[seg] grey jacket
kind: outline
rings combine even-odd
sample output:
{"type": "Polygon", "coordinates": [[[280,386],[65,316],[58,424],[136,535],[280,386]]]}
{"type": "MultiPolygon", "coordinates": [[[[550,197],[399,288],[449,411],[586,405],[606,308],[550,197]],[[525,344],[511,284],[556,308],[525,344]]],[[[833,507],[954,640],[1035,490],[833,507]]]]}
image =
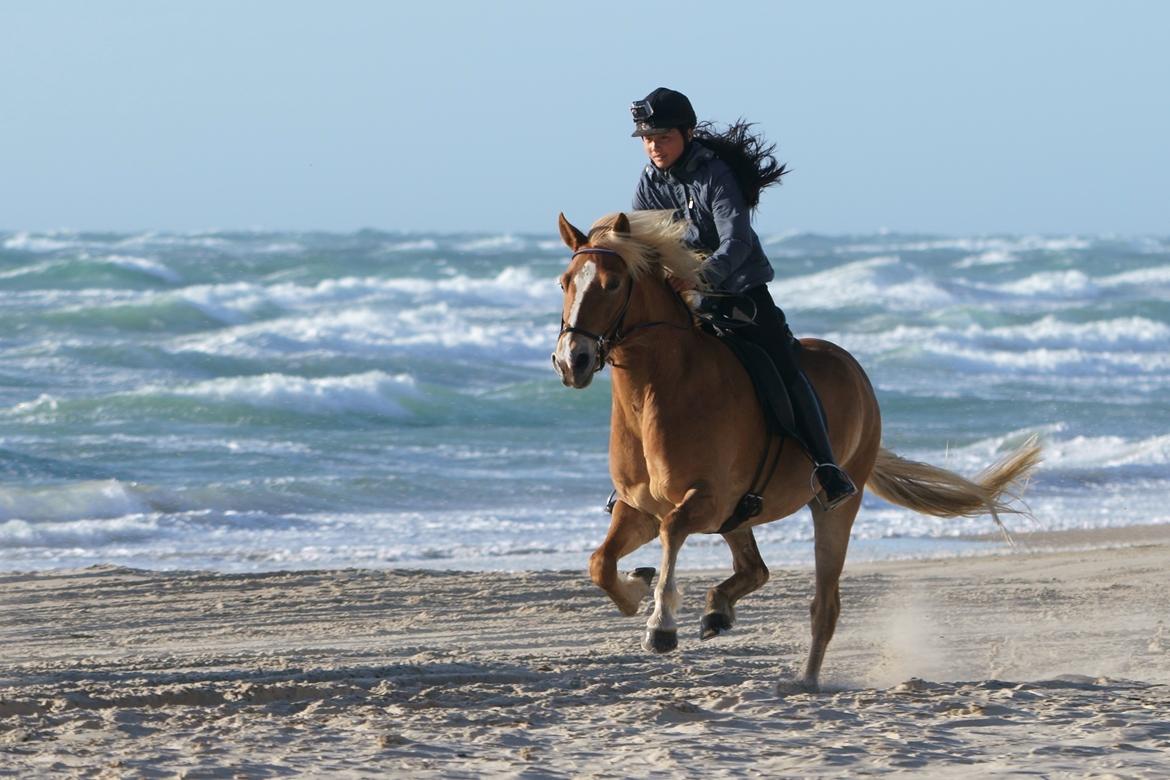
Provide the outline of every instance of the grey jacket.
{"type": "Polygon", "coordinates": [[[633,200],[633,210],[670,209],[689,223],[685,240],[690,246],[710,253],[700,269],[703,277],[713,289],[736,293],[764,284],[774,278],[774,272],[751,225],[749,209],[730,167],[700,142],[692,141],[681,159],[667,171],[661,171],[651,164],[647,165],[638,183],[633,200]]]}

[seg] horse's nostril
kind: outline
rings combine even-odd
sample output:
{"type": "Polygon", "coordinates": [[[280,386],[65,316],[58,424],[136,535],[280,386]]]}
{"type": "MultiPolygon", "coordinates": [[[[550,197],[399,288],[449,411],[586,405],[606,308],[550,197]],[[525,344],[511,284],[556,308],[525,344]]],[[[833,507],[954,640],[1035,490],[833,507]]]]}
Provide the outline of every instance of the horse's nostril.
{"type": "Polygon", "coordinates": [[[573,368],[575,372],[579,373],[585,370],[589,366],[590,360],[588,354],[579,354],[573,357],[573,368]]]}

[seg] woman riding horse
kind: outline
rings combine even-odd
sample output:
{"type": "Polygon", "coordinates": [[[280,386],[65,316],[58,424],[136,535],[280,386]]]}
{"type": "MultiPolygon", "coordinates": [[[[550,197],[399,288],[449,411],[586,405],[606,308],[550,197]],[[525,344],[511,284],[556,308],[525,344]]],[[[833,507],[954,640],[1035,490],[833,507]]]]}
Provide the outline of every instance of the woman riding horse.
{"type": "MultiPolygon", "coordinates": [[[[765,146],[762,139],[749,133],[750,124],[740,121],[721,134],[714,133],[707,122],[699,126],[689,99],[681,93],[661,86],[630,107],[635,122],[634,137],[641,137],[650,162],[639,179],[632,204],[635,210],[670,210],[687,223],[686,243],[707,255],[698,272],[713,301],[730,310],[728,302],[747,298],[755,320],[736,332],[764,349],[770,355],[788,390],[797,420],[815,463],[814,474],[824,493],[818,499],[827,510],[839,505],[858,491],[849,476],[836,464],[817,396],[800,366],[799,343],[793,337],[782,311],[775,305],[766,285],[775,275],[750,221],[762,190],[780,179],[787,171],[771,154],[775,146],[765,146]]],[[[677,292],[693,288],[693,284],[675,276],[670,282],[677,292]]]]}
{"type": "MultiPolygon", "coordinates": [[[[645,210],[601,218],[586,235],[560,215],[560,235],[573,254],[560,282],[564,293],[561,330],[553,356],[554,367],[566,386],[584,389],[605,365],[611,365],[610,477],[620,492],[606,538],[590,558],[590,575],[627,617],[637,613],[642,600],[653,591],[654,609],[647,621],[643,647],[657,653],[677,648],[678,556],[689,535],[718,532],[731,549],[734,574],[708,591],[700,626],[702,639],[718,636],[734,626],[736,602],[765,584],[769,573],[756,544],[753,527],[789,516],[808,505],[813,519],[816,587],[810,611],[813,638],[801,685],[815,691],[824,654],[835,629],[841,606],[839,584],[854,519],[861,506],[861,491],[831,509],[817,502],[808,457],[768,431],[750,378],[724,343],[698,327],[668,280],[681,277],[696,282],[703,257],[683,242],[687,227],[668,210],[645,210]],[[662,546],[662,566],[653,589],[654,569],[645,568],[619,575],[618,561],[657,536],[662,546]],[[759,512],[728,526],[742,497],[761,483],[759,512]]],[[[874,390],[861,366],[842,347],[808,338],[801,343],[802,367],[817,390],[832,428],[833,447],[856,480],[882,499],[919,512],[946,518],[1009,512],[1011,491],[1030,475],[1040,456],[1039,446],[1030,439],[972,480],[928,464],[906,460],[881,447],[881,416],[874,390]]]]}
{"type": "Polygon", "coordinates": [[[620,493],[605,540],[590,558],[590,576],[626,616],[637,614],[641,601],[653,592],[654,608],[647,621],[643,647],[657,653],[677,648],[678,555],[689,535],[718,532],[731,548],[733,575],[709,590],[699,632],[705,640],[733,627],[736,603],[768,580],[752,528],[810,508],[814,533],[815,591],[810,608],[812,640],[801,684],[816,690],[822,662],[841,610],[839,582],[862,493],[833,461],[833,450],[858,485],[895,504],[934,516],[951,517],[1010,512],[1011,491],[1030,475],[1040,457],[1040,447],[1030,439],[972,480],[928,464],[905,460],[881,446],[881,414],[873,388],[860,364],[840,346],[808,338],[797,347],[764,285],[773,275],[748,219],[762,187],[777,180],[784,171],[741,123],[719,137],[697,126],[688,100],[665,89],[634,105],[635,135],[643,137],[651,163],[638,187],[633,214],[615,214],[597,221],[586,235],[560,215],[560,235],[573,254],[560,280],[564,294],[561,329],[552,361],[565,386],[584,389],[606,364],[613,365],[609,457],[611,478],[620,493]],[[745,335],[763,345],[788,377],[795,404],[801,411],[817,464],[768,430],[750,378],[725,344],[697,327],[677,291],[694,285],[737,294],[755,302],[756,320],[745,335]],[[619,575],[617,562],[657,536],[662,546],[662,565],[655,585],[653,568],[619,575]],[[757,511],[729,526],[744,496],[759,489],[757,511]],[[823,418],[810,385],[815,386],[826,413],[823,418]],[[823,419],[832,420],[832,450],[823,419]]]}

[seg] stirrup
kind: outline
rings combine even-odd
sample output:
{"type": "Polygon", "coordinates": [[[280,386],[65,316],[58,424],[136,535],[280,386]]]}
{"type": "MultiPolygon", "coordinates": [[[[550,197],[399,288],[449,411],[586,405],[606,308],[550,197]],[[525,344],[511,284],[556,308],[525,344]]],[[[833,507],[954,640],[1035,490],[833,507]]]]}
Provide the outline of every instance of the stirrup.
{"type": "Polygon", "coordinates": [[[809,480],[816,501],[824,511],[830,511],[857,494],[858,490],[849,475],[835,463],[828,462],[815,465],[809,480]],[[822,483],[818,473],[823,468],[830,469],[835,472],[834,476],[838,482],[834,487],[841,491],[830,497],[828,487],[822,483]]]}
{"type": "Polygon", "coordinates": [[[618,500],[617,492],[615,488],[611,493],[605,505],[604,510],[607,514],[612,514],[614,508],[618,500]]]}

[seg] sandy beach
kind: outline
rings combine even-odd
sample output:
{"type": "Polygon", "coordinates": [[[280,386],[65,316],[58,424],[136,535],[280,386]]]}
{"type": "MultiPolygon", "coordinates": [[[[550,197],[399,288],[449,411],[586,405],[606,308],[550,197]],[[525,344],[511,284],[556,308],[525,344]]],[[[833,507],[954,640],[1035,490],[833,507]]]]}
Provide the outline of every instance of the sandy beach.
{"type": "Polygon", "coordinates": [[[703,592],[724,572],[687,573],[682,620],[695,624],[673,656],[653,657],[638,648],[644,617],[622,618],[582,572],[484,573],[348,570],[229,575],[198,572],[158,573],[109,567],[0,576],[0,775],[22,777],[522,776],[527,777],[853,777],[911,773],[937,777],[1166,777],[1170,772],[1170,603],[1167,598],[1170,526],[1020,538],[1019,549],[985,557],[847,565],[842,587],[843,615],[823,671],[824,691],[812,695],[785,685],[805,661],[811,570],[774,570],[766,588],[742,601],[734,632],[706,643],[697,639],[703,592]]]}

